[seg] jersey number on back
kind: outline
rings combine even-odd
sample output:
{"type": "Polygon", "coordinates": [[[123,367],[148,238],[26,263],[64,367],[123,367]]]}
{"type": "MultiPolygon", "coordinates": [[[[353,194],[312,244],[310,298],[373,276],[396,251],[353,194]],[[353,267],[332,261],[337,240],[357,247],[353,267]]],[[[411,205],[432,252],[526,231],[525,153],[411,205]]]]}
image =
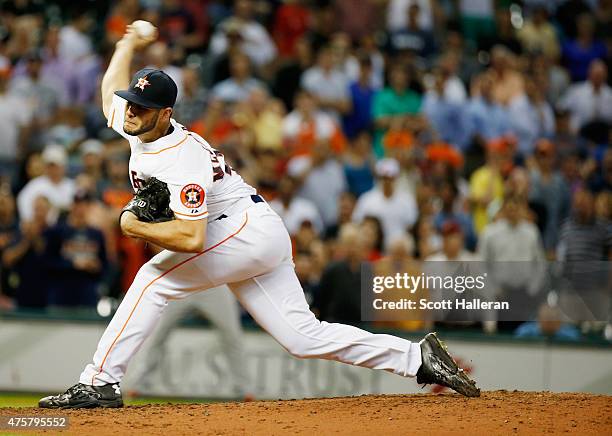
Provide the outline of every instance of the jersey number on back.
{"type": "Polygon", "coordinates": [[[211,147],[198,135],[192,132],[187,133],[198,142],[203,145],[203,147],[206,151],[210,153],[213,170],[213,182],[223,179],[225,174],[231,175],[233,170],[230,165],[225,162],[224,155],[220,152],[211,147]]]}
{"type": "Polygon", "coordinates": [[[222,153],[216,150],[212,149],[213,150],[208,150],[211,154],[211,159],[213,166],[213,182],[219,180],[223,178],[225,174],[231,175],[232,169],[225,161],[222,153]]]}

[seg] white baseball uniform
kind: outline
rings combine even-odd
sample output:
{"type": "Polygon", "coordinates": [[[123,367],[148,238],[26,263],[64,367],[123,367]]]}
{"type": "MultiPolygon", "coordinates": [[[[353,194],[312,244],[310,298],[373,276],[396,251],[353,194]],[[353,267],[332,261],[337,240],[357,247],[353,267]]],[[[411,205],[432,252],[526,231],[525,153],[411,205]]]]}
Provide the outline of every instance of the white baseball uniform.
{"type": "Polygon", "coordinates": [[[109,115],[109,126],[127,138],[131,145],[130,174],[135,188],[150,177],[154,176],[167,183],[171,194],[170,206],[179,219],[208,219],[205,249],[198,253],[179,253],[165,250],[156,255],[140,269],[113,318],[101,338],[91,364],[87,365],[80,377],[80,383],[98,385],[121,382],[129,362],[158,322],[169,300],[184,298],[195,293],[227,283],[240,302],[262,328],[271,334],[288,352],[297,357],[328,359],[375,369],[382,369],[404,376],[415,376],[421,364],[420,345],[391,335],[369,333],[356,327],[317,320],[310,310],[294,271],[290,238],[280,218],[225,161],[223,156],[200,137],[171,119],[173,132],[151,143],[145,143],[122,132],[126,101],[115,95],[109,115]]]}

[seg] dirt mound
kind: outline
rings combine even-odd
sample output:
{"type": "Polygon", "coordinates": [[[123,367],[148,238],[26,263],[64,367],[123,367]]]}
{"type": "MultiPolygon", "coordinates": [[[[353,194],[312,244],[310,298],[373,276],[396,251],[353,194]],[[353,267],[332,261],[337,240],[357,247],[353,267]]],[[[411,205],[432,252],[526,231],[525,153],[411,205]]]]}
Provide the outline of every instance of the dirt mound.
{"type": "Polygon", "coordinates": [[[438,394],[377,396],[281,401],[259,401],[247,403],[187,404],[169,404],[126,407],[122,409],[104,409],[53,411],[34,408],[0,408],[0,415],[69,416],[69,430],[61,431],[61,435],[183,435],[206,434],[216,435],[253,434],[263,435],[294,434],[324,435],[331,434],[371,435],[378,434],[513,434],[570,433],[612,435],[612,396],[567,393],[567,394],[495,391],[485,393],[479,398],[465,398],[455,394],[438,394]]]}

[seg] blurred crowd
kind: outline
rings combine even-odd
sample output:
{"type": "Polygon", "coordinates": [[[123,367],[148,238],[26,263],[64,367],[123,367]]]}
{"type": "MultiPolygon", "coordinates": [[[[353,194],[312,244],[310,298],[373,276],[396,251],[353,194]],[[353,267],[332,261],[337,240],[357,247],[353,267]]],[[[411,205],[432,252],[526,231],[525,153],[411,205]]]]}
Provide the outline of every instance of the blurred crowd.
{"type": "Polygon", "coordinates": [[[0,0],[0,307],[95,306],[102,296],[121,298],[139,267],[154,253],[154,248],[119,235],[117,215],[132,194],[128,173],[129,145],[107,126],[100,105],[99,84],[116,44],[128,24],[139,18],[150,21],[159,28],[159,40],[136,55],[133,71],[149,65],[166,71],[180,87],[174,118],[221,150],[246,181],[256,187],[282,217],[293,238],[296,269],[313,310],[329,321],[359,322],[360,316],[360,263],[375,260],[384,271],[405,271],[413,260],[541,261],[548,258],[571,261],[608,260],[612,241],[612,152],[609,148],[612,105],[609,70],[612,50],[612,0],[148,0],[84,1],[0,0]]]}

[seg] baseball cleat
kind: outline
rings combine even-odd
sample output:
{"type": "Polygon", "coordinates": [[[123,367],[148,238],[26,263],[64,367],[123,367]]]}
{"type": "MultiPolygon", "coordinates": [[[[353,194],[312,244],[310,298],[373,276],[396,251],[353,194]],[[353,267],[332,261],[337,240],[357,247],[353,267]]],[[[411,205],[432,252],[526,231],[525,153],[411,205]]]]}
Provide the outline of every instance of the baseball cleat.
{"type": "Polygon", "coordinates": [[[111,408],[116,408],[123,407],[122,397],[119,384],[108,384],[101,386],[94,386],[78,383],[68,389],[65,393],[52,396],[45,397],[39,400],[39,407],[44,408],[56,408],[60,409],[77,408],[94,408],[98,407],[111,408]]]}
{"type": "Polygon", "coordinates": [[[454,360],[447,351],[445,346],[438,338],[435,332],[427,334],[420,343],[422,358],[422,364],[417,373],[417,382],[420,384],[437,384],[445,386],[452,389],[461,394],[470,397],[480,397],[480,389],[476,387],[476,382],[470,379],[463,369],[459,368],[454,360]]]}

